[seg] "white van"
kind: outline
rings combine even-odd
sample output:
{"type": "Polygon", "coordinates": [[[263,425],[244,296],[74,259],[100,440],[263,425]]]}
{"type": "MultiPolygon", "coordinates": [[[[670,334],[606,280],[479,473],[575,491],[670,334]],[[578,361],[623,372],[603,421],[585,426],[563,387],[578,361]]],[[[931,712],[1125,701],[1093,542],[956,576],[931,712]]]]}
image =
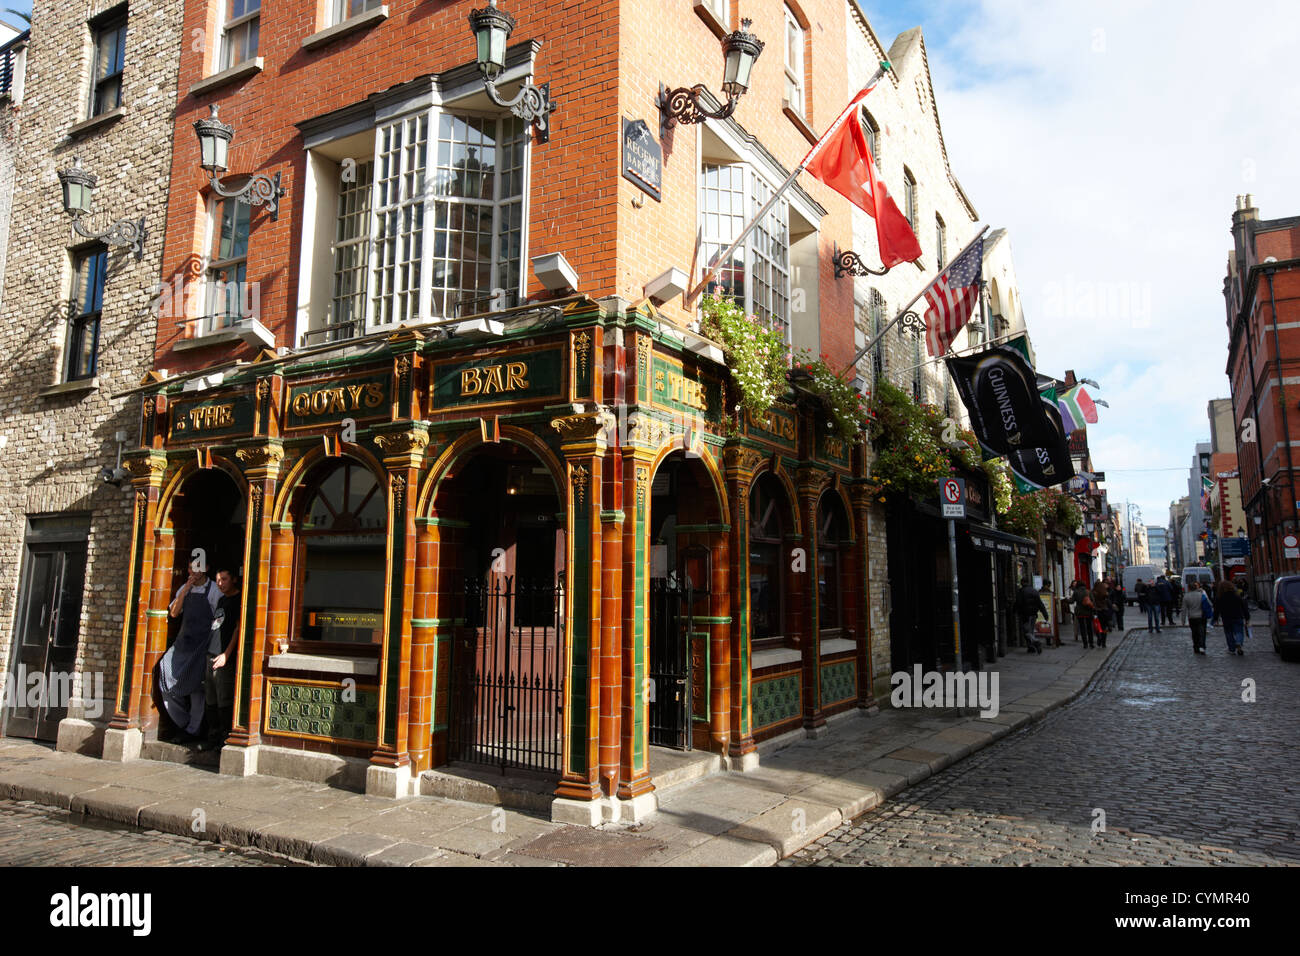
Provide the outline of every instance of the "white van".
{"type": "Polygon", "coordinates": [[[1138,603],[1138,596],[1135,584],[1140,580],[1149,585],[1160,575],[1159,569],[1154,565],[1147,564],[1127,567],[1122,571],[1122,581],[1127,605],[1131,606],[1138,603]]]}
{"type": "Polygon", "coordinates": [[[1184,568],[1181,573],[1181,579],[1184,592],[1188,591],[1190,580],[1198,580],[1203,590],[1213,593],[1215,580],[1212,568],[1195,566],[1184,568]]]}

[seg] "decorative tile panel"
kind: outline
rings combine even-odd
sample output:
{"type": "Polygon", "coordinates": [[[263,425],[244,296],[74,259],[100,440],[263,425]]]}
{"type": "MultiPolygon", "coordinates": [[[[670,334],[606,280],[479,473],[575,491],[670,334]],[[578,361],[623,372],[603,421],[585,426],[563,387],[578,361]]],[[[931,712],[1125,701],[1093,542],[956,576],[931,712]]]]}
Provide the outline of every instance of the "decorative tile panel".
{"type": "Polygon", "coordinates": [[[798,672],[763,680],[754,680],[753,685],[753,713],[755,730],[799,717],[802,711],[800,677],[798,672]]]}
{"type": "Polygon", "coordinates": [[[857,694],[856,671],[856,661],[850,660],[821,666],[820,673],[821,703],[823,707],[854,698],[857,694]]]}
{"type": "Polygon", "coordinates": [[[378,694],[376,688],[346,687],[342,685],[269,680],[268,685],[268,700],[266,718],[266,733],[371,743],[376,742],[378,733],[378,694]],[[345,690],[356,699],[344,700],[345,690]]]}

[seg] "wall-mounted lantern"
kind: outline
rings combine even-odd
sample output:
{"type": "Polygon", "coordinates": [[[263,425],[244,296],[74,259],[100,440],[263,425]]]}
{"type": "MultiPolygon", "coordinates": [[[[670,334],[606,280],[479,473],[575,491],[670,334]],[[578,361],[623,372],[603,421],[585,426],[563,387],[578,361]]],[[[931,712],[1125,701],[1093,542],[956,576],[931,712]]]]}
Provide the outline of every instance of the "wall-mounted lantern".
{"type": "Polygon", "coordinates": [[[116,220],[104,232],[93,232],[83,225],[82,218],[93,213],[93,198],[97,183],[97,176],[81,168],[78,157],[74,157],[72,168],[56,171],[62,187],[62,199],[64,211],[71,216],[73,229],[78,235],[110,244],[128,246],[132,248],[138,261],[142,259],[143,245],[147,238],[147,230],[144,216],[137,220],[116,220]]]}
{"type": "Polygon", "coordinates": [[[526,82],[513,100],[506,101],[498,92],[495,83],[505,68],[506,43],[517,24],[516,18],[497,8],[497,0],[489,0],[489,7],[471,10],[469,20],[476,43],[478,69],[483,77],[485,89],[490,99],[497,105],[512,112],[515,116],[534,127],[538,142],[543,143],[549,141],[549,115],[559,104],[550,98],[550,83],[537,86],[526,82]]]}
{"type": "Polygon", "coordinates": [[[211,187],[216,194],[225,198],[232,198],[252,206],[266,204],[273,220],[278,219],[278,205],[280,198],[287,194],[281,184],[279,171],[272,177],[261,173],[249,175],[247,182],[238,190],[227,190],[220,185],[219,174],[228,171],[228,152],[235,130],[233,126],[221,122],[218,118],[218,106],[214,103],[210,108],[210,118],[195,121],[194,126],[200,145],[200,166],[211,174],[211,187]]]}
{"type": "Polygon", "coordinates": [[[728,102],[717,110],[711,110],[700,102],[705,89],[703,84],[669,90],[661,84],[659,98],[663,130],[671,129],[679,122],[693,124],[702,122],[705,118],[726,119],[734,113],[738,100],[748,89],[753,68],[765,45],[751,32],[752,20],[743,19],[740,30],[731,33],[721,41],[725,57],[723,89],[728,102]]]}

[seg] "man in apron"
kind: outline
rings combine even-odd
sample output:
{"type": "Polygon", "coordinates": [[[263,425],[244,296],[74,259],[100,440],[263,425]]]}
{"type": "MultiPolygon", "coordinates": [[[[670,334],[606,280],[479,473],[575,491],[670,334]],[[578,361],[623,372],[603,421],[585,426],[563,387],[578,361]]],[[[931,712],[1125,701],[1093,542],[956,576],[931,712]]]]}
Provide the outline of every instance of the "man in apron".
{"type": "Polygon", "coordinates": [[[212,630],[221,626],[215,615],[220,595],[219,590],[203,571],[192,570],[188,580],[177,592],[169,607],[170,617],[182,617],[181,629],[172,647],[165,653],[161,663],[159,688],[167,713],[182,733],[178,743],[193,743],[199,740],[198,734],[205,710],[204,678],[207,665],[207,650],[212,630]]]}

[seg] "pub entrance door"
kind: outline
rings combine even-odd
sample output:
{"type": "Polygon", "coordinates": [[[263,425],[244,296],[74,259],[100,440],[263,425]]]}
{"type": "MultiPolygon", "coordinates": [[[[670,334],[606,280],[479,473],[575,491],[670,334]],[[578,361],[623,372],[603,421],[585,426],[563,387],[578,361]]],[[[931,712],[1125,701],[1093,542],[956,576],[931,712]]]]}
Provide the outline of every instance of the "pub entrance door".
{"type": "Polygon", "coordinates": [[[78,646],[90,516],[59,516],[29,519],[9,669],[4,680],[4,734],[51,741],[56,740],[59,722],[66,716],[78,646]]]}

